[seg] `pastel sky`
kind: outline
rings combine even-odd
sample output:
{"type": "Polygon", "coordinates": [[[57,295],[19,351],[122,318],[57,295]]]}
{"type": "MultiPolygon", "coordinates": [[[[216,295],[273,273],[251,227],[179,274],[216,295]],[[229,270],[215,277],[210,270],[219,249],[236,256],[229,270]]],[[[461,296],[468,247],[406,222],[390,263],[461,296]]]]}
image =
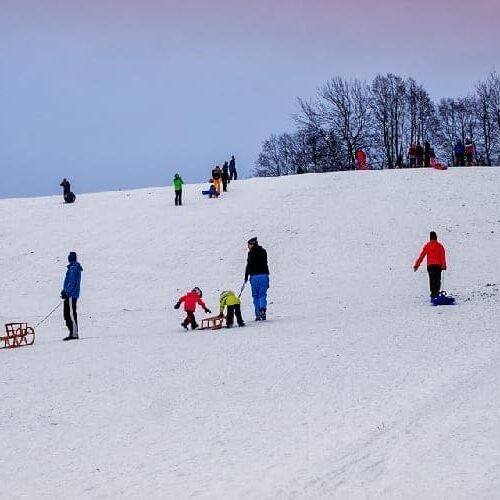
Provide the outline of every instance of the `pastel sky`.
{"type": "Polygon", "coordinates": [[[262,143],[270,134],[293,129],[290,115],[297,110],[296,97],[312,97],[319,86],[332,76],[370,80],[377,74],[390,72],[413,77],[430,91],[433,98],[465,95],[493,69],[500,70],[499,2],[492,0],[419,0],[310,0],[268,1],[191,0],[0,0],[0,197],[30,196],[59,193],[61,177],[69,177],[75,192],[169,185],[174,173],[179,172],[187,182],[207,181],[212,167],[235,154],[240,175],[249,176],[262,143]]]}

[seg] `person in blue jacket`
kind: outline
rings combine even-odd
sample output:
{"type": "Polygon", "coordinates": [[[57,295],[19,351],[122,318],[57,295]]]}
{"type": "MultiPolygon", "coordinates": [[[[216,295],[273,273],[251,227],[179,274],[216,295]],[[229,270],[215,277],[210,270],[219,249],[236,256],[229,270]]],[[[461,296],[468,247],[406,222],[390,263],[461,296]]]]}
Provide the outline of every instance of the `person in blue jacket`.
{"type": "Polygon", "coordinates": [[[62,340],[66,341],[76,339],[78,339],[77,302],[80,292],[82,266],[77,261],[77,252],[71,251],[68,256],[68,264],[63,286],[63,290],[61,292],[61,297],[64,301],[63,312],[66,325],[69,331],[69,335],[62,340]]]}

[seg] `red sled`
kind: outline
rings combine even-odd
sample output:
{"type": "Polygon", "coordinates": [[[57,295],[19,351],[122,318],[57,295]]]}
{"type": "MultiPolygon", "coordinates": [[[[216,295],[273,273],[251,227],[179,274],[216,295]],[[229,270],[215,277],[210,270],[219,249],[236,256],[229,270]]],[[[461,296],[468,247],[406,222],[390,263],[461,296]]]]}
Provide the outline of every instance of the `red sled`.
{"type": "Polygon", "coordinates": [[[430,167],[440,170],[444,170],[448,169],[448,166],[445,164],[439,162],[434,159],[431,159],[430,165],[432,166],[430,167]]]}
{"type": "Polygon", "coordinates": [[[6,349],[32,345],[35,340],[35,332],[33,328],[27,325],[27,323],[5,323],[6,336],[0,337],[0,349],[6,349]]]}

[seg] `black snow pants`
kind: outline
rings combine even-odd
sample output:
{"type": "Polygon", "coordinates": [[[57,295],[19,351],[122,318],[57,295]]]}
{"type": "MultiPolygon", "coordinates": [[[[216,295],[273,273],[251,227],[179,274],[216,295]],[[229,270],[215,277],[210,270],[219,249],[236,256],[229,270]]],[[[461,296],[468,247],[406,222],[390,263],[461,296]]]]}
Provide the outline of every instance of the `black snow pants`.
{"type": "Polygon", "coordinates": [[[182,205],[182,190],[175,190],[175,206],[182,205]]]}
{"type": "Polygon", "coordinates": [[[238,325],[240,326],[244,325],[244,322],[242,318],[240,304],[234,304],[236,305],[231,305],[227,306],[226,323],[228,327],[233,325],[235,315],[238,325]]]}
{"type": "Polygon", "coordinates": [[[431,265],[426,267],[429,275],[429,284],[431,297],[438,297],[441,287],[441,272],[442,270],[440,265],[431,265]]]}
{"type": "Polygon", "coordinates": [[[73,338],[78,338],[78,332],[77,309],[77,298],[67,297],[69,298],[64,299],[63,312],[66,325],[69,331],[69,336],[73,338]]]}

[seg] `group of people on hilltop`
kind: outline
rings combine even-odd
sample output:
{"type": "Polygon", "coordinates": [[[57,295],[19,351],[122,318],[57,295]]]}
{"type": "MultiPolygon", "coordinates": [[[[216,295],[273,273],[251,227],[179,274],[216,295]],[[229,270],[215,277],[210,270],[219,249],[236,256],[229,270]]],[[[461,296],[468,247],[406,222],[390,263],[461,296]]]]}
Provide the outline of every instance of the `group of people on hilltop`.
{"type": "Polygon", "coordinates": [[[460,138],[456,143],[454,149],[454,162],[455,166],[471,166],[475,164],[474,162],[475,148],[474,144],[468,137],[464,144],[460,138]]]}
{"type": "MultiPolygon", "coordinates": [[[[216,198],[223,192],[227,192],[227,187],[231,180],[237,180],[236,160],[233,154],[229,162],[225,161],[222,168],[217,165],[211,172],[210,184],[208,190],[201,191],[203,195],[207,195],[211,198],[216,198]]],[[[184,182],[181,176],[177,172],[173,179],[173,184],[175,196],[175,200],[174,202],[176,206],[182,206],[182,191],[184,182]]]]}
{"type": "Polygon", "coordinates": [[[202,194],[207,195],[211,198],[218,197],[223,192],[227,192],[228,184],[233,180],[237,180],[237,174],[235,157],[234,154],[229,162],[225,161],[223,164],[222,168],[217,164],[211,173],[211,177],[209,181],[210,185],[207,191],[202,191],[202,194]]]}

